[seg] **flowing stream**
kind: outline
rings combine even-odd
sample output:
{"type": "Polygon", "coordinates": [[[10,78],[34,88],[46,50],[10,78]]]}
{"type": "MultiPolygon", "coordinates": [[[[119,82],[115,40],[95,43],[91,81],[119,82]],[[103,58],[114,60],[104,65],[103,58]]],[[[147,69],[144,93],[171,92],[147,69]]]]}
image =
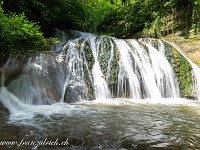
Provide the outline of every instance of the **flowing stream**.
{"type": "Polygon", "coordinates": [[[13,138],[14,131],[6,128],[6,124],[1,126],[0,147],[6,148],[37,149],[136,149],[140,150],[149,149],[200,149],[200,103],[198,99],[200,98],[200,69],[190,60],[175,45],[171,44],[191,64],[194,83],[194,87],[191,87],[195,93],[188,93],[196,100],[185,99],[180,92],[181,88],[172,66],[165,55],[166,48],[164,42],[160,40],[144,39],[137,40],[131,39],[118,39],[111,37],[81,33],[74,35],[72,39],[63,32],[56,33],[64,44],[60,44],[54,47],[55,52],[40,54],[31,58],[21,66],[19,68],[17,59],[10,58],[1,71],[0,101],[9,112],[7,123],[22,128],[23,133],[15,135],[17,138],[14,144],[2,144],[2,142],[13,138]],[[56,141],[54,145],[42,144],[38,141],[56,141]],[[65,145],[61,144],[63,141],[65,145]]]}
{"type": "MultiPolygon", "coordinates": [[[[49,140],[54,140],[59,139],[59,143],[68,139],[68,144],[63,147],[65,148],[70,149],[120,149],[137,149],[141,150],[146,149],[200,149],[200,136],[199,132],[200,128],[200,103],[197,101],[182,99],[151,99],[139,100],[133,99],[100,99],[89,102],[80,102],[72,105],[61,103],[56,103],[52,105],[42,105],[35,107],[31,106],[25,110],[14,113],[10,116],[10,122],[17,125],[21,124],[27,128],[27,134],[17,140],[20,142],[23,137],[25,142],[25,140],[38,141],[44,141],[46,137],[49,140]],[[34,129],[29,129],[29,126],[34,126],[34,129]]],[[[48,146],[53,149],[63,149],[62,145],[48,146]]],[[[39,145],[37,149],[49,149],[43,145],[39,145]]],[[[22,148],[31,147],[35,146],[29,146],[21,145],[22,148]]]]}

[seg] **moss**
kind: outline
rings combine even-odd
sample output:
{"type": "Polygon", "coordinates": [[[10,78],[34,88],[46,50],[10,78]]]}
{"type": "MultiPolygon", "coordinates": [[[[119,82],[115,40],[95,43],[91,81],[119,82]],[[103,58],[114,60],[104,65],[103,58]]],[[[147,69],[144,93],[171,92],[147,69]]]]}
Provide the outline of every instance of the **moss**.
{"type": "Polygon", "coordinates": [[[104,79],[106,79],[110,90],[111,90],[112,95],[115,96],[117,95],[117,83],[119,70],[118,59],[119,61],[119,56],[118,52],[117,47],[114,42],[110,37],[102,37],[104,38],[100,39],[99,51],[99,55],[98,60],[99,58],[100,66],[101,67],[103,74],[107,77],[104,79]],[[111,54],[111,50],[113,47],[113,54],[111,54]],[[111,55],[112,57],[111,62],[108,61],[110,61],[111,55]],[[110,65],[108,64],[110,63],[110,65]]]}
{"type": "Polygon", "coordinates": [[[117,86],[118,82],[119,66],[118,62],[119,58],[119,52],[118,54],[117,48],[118,47],[114,46],[114,54],[113,58],[111,62],[111,74],[108,80],[109,86],[112,90],[112,94],[116,96],[117,94],[117,86]]]}
{"type": "Polygon", "coordinates": [[[94,59],[92,51],[90,47],[90,45],[87,40],[86,43],[84,45],[84,51],[87,63],[88,63],[88,66],[89,70],[93,70],[92,69],[94,63],[94,59]]]}
{"type": "Polygon", "coordinates": [[[92,73],[92,68],[94,64],[94,59],[92,51],[90,47],[90,45],[87,40],[86,43],[84,45],[84,50],[83,50],[85,55],[85,59],[83,60],[84,62],[84,67],[83,65],[84,69],[83,68],[84,72],[84,79],[88,89],[88,93],[89,99],[94,99],[94,93],[93,84],[91,80],[90,73],[91,71],[92,73]],[[88,66],[85,65],[87,64],[88,66]]]}
{"type": "Polygon", "coordinates": [[[192,75],[192,68],[191,64],[187,61],[187,59],[174,48],[170,45],[166,43],[165,43],[167,50],[166,49],[165,54],[173,69],[175,73],[180,91],[181,98],[182,97],[194,97],[194,89],[193,87],[194,83],[192,75]]]}

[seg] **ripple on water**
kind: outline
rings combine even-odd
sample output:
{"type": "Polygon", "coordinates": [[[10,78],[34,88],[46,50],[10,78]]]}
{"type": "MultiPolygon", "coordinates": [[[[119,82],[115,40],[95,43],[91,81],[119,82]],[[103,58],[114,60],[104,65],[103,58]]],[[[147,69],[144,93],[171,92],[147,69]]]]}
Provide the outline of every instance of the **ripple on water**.
{"type": "Polygon", "coordinates": [[[19,112],[10,116],[10,123],[20,126],[25,125],[28,131],[30,125],[36,129],[31,132],[33,132],[31,137],[35,139],[45,139],[45,137],[52,138],[59,138],[60,140],[69,139],[69,143],[68,148],[74,149],[78,147],[81,148],[87,147],[93,149],[104,149],[113,148],[118,149],[122,148],[129,149],[147,149],[151,148],[156,149],[198,149],[200,145],[200,117],[197,111],[200,107],[198,102],[182,100],[178,102],[174,102],[175,99],[169,99],[169,102],[155,102],[151,103],[152,100],[137,101],[125,99],[111,99],[107,101],[105,100],[101,101],[99,100],[88,102],[83,102],[71,105],[67,104],[56,104],[49,106],[44,106],[32,107],[24,111],[19,112]]]}

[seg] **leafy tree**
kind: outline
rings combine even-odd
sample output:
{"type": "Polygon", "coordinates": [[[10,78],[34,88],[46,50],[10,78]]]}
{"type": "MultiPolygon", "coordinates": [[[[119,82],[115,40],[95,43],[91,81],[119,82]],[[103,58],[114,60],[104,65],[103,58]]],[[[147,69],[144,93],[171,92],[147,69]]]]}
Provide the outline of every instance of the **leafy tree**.
{"type": "Polygon", "coordinates": [[[13,54],[17,55],[22,54],[27,54],[27,52],[32,51],[40,51],[49,50],[52,42],[56,40],[54,39],[48,39],[44,38],[43,34],[40,30],[39,32],[40,27],[36,24],[29,21],[27,19],[24,14],[19,15],[13,14],[8,15],[4,14],[4,13],[1,7],[0,8],[0,48],[1,56],[8,56],[9,54],[13,54]]]}
{"type": "Polygon", "coordinates": [[[137,2],[133,4],[129,3],[130,4],[126,3],[125,5],[119,5],[107,14],[104,19],[98,26],[98,30],[102,32],[109,33],[113,36],[122,37],[122,36],[141,31],[144,27],[144,25],[145,21],[149,20],[148,15],[145,10],[142,3],[138,2],[137,2]]]}
{"type": "Polygon", "coordinates": [[[48,37],[53,35],[54,28],[63,29],[68,29],[79,30],[87,32],[91,32],[101,34],[105,34],[113,36],[122,37],[126,37],[133,34],[145,35],[149,36],[156,37],[164,36],[170,33],[177,31],[182,31],[183,35],[187,36],[190,30],[194,29],[195,33],[200,32],[199,26],[200,18],[200,0],[3,0],[3,7],[6,13],[10,11],[19,14],[24,13],[28,19],[34,22],[38,22],[41,27],[41,31],[45,33],[43,34],[48,37]]]}
{"type": "Polygon", "coordinates": [[[193,26],[194,32],[197,33],[195,34],[200,33],[200,0],[195,0],[194,3],[193,15],[192,16],[193,22],[193,26]]]}
{"type": "Polygon", "coordinates": [[[82,5],[80,5],[81,0],[4,0],[3,7],[6,13],[7,12],[17,12],[15,13],[20,14],[23,12],[31,21],[38,22],[41,27],[41,29],[45,34],[47,36],[52,36],[52,32],[54,28],[65,29],[72,29],[77,30],[81,29],[84,19],[84,14],[83,10],[82,5]]]}
{"type": "Polygon", "coordinates": [[[119,0],[86,0],[84,1],[82,1],[81,5],[84,6],[85,18],[85,20],[83,24],[83,30],[89,32],[95,32],[99,33],[100,31],[97,29],[99,25],[105,18],[105,16],[107,16],[109,12],[116,8],[115,7],[121,3],[119,0]]]}

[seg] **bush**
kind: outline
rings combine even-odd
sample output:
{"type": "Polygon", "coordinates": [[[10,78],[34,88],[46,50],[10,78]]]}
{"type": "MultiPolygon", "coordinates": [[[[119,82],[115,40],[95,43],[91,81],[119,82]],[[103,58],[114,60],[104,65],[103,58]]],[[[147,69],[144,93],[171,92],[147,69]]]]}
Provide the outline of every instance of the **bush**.
{"type": "Polygon", "coordinates": [[[108,33],[113,36],[120,37],[126,36],[130,34],[139,32],[140,31],[144,28],[146,22],[150,20],[149,14],[148,13],[144,7],[143,3],[139,2],[140,1],[135,1],[135,3],[129,3],[118,5],[111,11],[109,11],[102,22],[98,25],[98,31],[108,33]]]}
{"type": "Polygon", "coordinates": [[[10,12],[14,12],[18,14],[21,14],[22,12],[26,15],[28,19],[35,22],[39,22],[39,25],[41,26],[41,30],[44,34],[46,38],[47,37],[53,36],[54,29],[57,28],[61,30],[66,29],[81,30],[82,25],[84,20],[84,14],[83,9],[81,4],[82,0],[4,0],[3,7],[3,8],[6,13],[10,12]]]}
{"type": "Polygon", "coordinates": [[[0,8],[0,49],[1,55],[5,55],[14,54],[16,55],[21,54],[25,54],[30,51],[44,51],[50,49],[51,45],[51,43],[55,41],[55,39],[48,39],[44,38],[43,34],[40,30],[39,32],[40,27],[36,24],[29,21],[27,19],[24,14],[19,15],[13,14],[8,15],[4,14],[4,13],[1,7],[0,8]]]}

